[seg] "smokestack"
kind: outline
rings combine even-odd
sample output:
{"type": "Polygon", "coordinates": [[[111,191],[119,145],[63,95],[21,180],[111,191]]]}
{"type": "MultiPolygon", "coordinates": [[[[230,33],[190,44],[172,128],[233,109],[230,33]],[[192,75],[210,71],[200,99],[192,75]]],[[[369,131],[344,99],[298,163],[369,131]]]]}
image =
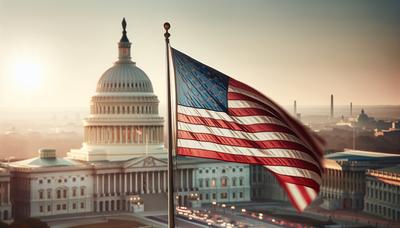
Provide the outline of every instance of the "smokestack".
{"type": "Polygon", "coordinates": [[[350,117],[354,116],[353,115],[353,109],[352,102],[350,102],[350,117]]]}
{"type": "Polygon", "coordinates": [[[334,115],[334,98],[332,93],[331,95],[331,101],[330,114],[330,118],[333,119],[334,115]]]}
{"type": "Polygon", "coordinates": [[[293,113],[294,111],[294,116],[297,116],[297,103],[295,99],[294,101],[294,108],[293,113]]]}

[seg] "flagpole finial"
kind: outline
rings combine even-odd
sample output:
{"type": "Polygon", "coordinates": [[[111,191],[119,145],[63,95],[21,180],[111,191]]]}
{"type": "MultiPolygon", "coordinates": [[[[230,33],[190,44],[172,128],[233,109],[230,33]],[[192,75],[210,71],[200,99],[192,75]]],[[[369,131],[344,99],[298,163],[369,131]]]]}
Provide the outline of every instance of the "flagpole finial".
{"type": "Polygon", "coordinates": [[[163,26],[165,30],[164,36],[167,41],[169,41],[170,33],[168,32],[171,26],[170,25],[168,22],[165,22],[163,26]]]}

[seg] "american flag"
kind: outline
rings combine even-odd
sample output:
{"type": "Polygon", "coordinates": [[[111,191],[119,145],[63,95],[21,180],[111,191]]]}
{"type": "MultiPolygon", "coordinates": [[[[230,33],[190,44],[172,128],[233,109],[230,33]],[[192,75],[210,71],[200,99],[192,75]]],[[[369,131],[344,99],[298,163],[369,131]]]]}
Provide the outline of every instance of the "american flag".
{"type": "Polygon", "coordinates": [[[294,207],[299,211],[303,211],[318,194],[320,188],[322,167],[321,162],[322,152],[319,141],[312,133],[274,102],[256,90],[210,67],[205,65],[175,49],[171,48],[175,77],[176,89],[177,113],[176,118],[177,154],[183,156],[189,156],[221,160],[225,161],[259,165],[266,167],[276,178],[286,192],[294,207]]]}

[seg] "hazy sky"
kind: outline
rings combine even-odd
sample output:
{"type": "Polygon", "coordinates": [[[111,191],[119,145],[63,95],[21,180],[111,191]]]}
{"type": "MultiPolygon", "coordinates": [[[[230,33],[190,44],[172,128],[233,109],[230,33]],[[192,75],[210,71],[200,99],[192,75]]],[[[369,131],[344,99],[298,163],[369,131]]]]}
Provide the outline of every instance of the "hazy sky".
{"type": "Polygon", "coordinates": [[[282,105],[291,104],[295,98],[302,105],[328,104],[332,92],[337,104],[348,104],[351,100],[355,104],[400,104],[400,1],[270,1],[220,0],[144,1],[44,0],[27,1],[13,0],[0,0],[0,107],[12,108],[35,107],[88,107],[90,96],[94,94],[97,82],[103,72],[112,66],[117,57],[117,43],[121,36],[121,19],[126,16],[128,36],[133,44],[133,59],[151,78],[155,91],[165,105],[165,56],[162,24],[166,21],[171,22],[171,42],[174,47],[219,70],[258,89],[282,105]]]}

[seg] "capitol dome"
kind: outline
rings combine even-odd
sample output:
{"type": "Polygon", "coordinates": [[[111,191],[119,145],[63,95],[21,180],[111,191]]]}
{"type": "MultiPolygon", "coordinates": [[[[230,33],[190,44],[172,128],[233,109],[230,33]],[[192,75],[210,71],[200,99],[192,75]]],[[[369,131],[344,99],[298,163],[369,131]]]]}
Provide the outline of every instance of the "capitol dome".
{"type": "Polygon", "coordinates": [[[96,92],[153,92],[152,84],[150,80],[143,70],[137,67],[134,62],[126,63],[120,63],[116,62],[114,66],[110,68],[102,75],[97,84],[96,92]]]}
{"type": "Polygon", "coordinates": [[[164,132],[163,128],[164,120],[159,114],[158,107],[159,101],[156,95],[153,91],[152,83],[144,71],[137,67],[135,62],[131,61],[131,44],[126,34],[126,24],[125,19],[122,22],[123,31],[122,36],[118,44],[118,59],[111,68],[105,71],[98,81],[97,85],[96,92],[91,98],[90,103],[90,114],[84,121],[84,140],[82,148],[77,150],[72,150],[68,153],[68,157],[76,160],[95,161],[116,161],[127,160],[148,155],[163,159],[166,155],[164,148],[164,132]]]}

